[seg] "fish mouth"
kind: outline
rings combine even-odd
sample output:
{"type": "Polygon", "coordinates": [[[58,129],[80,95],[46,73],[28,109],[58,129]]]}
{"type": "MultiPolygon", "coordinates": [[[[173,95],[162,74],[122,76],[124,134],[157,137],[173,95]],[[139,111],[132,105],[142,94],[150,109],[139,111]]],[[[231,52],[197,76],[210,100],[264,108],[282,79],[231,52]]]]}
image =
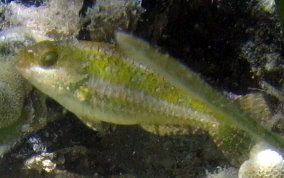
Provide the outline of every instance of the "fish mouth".
{"type": "Polygon", "coordinates": [[[46,70],[38,66],[34,66],[24,67],[20,65],[18,65],[17,67],[16,65],[16,70],[29,82],[36,88],[47,94],[49,93],[49,89],[53,87],[54,85],[53,81],[57,79],[51,78],[53,76],[52,72],[54,71],[46,70]]]}
{"type": "Polygon", "coordinates": [[[25,68],[16,64],[15,68],[17,73],[21,74],[22,77],[31,82],[33,81],[30,81],[32,74],[29,70],[28,68],[25,68]]]}
{"type": "Polygon", "coordinates": [[[30,67],[27,63],[27,62],[22,59],[15,58],[17,59],[15,59],[16,63],[15,61],[15,67],[16,71],[20,73],[21,74],[26,78],[30,75],[29,72],[28,73],[30,67]]]}

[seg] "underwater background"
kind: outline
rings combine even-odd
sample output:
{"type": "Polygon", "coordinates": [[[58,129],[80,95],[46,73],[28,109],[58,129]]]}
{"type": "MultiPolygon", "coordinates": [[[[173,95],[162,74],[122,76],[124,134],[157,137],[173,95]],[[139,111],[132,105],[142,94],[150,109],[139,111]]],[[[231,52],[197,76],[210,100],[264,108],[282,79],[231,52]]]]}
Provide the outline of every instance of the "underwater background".
{"type": "MultiPolygon", "coordinates": [[[[216,1],[204,0],[92,0],[6,1],[2,0],[0,16],[0,38],[1,67],[5,66],[17,53],[23,47],[41,40],[83,40],[114,43],[114,35],[116,31],[125,31],[143,39],[162,52],[170,55],[194,71],[201,75],[203,79],[220,92],[233,99],[253,93],[261,93],[260,99],[256,96],[259,102],[265,101],[266,107],[254,108],[267,110],[271,124],[271,130],[279,134],[283,134],[283,48],[280,23],[278,18],[275,4],[268,0],[231,1],[220,0],[216,1]]],[[[1,133],[6,136],[1,141],[0,177],[135,177],[237,177],[239,167],[230,163],[206,131],[198,131],[194,134],[188,134],[186,128],[171,128],[160,131],[160,135],[150,133],[137,126],[110,126],[107,133],[101,134],[90,129],[72,114],[55,102],[27,84],[24,79],[19,79],[12,74],[7,75],[0,72],[1,80],[15,80],[16,96],[11,98],[22,98],[18,102],[24,105],[12,109],[24,113],[25,117],[39,120],[45,116],[52,119],[37,123],[31,122],[29,127],[21,123],[15,126],[17,133],[10,135],[11,129],[2,129],[1,133]]],[[[2,71],[14,71],[13,67],[8,65],[2,71]]],[[[255,100],[254,95],[251,100],[246,100],[247,104],[255,100]]]]}

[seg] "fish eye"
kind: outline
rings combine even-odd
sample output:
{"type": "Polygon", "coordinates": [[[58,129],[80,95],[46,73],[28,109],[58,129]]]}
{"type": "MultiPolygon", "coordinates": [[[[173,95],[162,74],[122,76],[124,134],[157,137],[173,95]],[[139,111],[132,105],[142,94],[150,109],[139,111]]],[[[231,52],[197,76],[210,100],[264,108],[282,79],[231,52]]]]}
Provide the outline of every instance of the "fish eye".
{"type": "Polygon", "coordinates": [[[58,55],[56,51],[49,51],[45,53],[42,57],[41,62],[43,66],[48,67],[53,66],[55,63],[56,65],[56,63],[58,59],[58,55]]]}

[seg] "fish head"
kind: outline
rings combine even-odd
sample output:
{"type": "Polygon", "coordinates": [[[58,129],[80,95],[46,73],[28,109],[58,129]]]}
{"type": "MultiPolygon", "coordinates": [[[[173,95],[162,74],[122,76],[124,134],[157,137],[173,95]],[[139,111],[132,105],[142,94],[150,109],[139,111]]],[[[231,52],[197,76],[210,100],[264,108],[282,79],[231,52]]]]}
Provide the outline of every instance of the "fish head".
{"type": "Polygon", "coordinates": [[[16,67],[17,71],[23,75],[28,81],[32,83],[35,87],[48,94],[50,91],[57,92],[64,89],[71,83],[80,80],[85,77],[84,70],[84,66],[88,66],[87,62],[83,60],[84,58],[81,51],[67,44],[62,43],[58,42],[48,41],[44,41],[33,45],[29,46],[25,49],[19,52],[16,58],[16,67]]]}

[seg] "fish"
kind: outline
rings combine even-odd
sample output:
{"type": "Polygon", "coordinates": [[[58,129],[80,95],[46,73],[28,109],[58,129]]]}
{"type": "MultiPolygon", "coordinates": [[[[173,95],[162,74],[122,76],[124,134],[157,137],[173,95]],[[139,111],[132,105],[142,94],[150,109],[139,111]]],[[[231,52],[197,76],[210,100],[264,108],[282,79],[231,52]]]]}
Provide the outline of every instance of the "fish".
{"type": "Polygon", "coordinates": [[[208,85],[201,77],[173,58],[157,51],[146,42],[126,33],[116,32],[117,44],[112,44],[100,42],[76,41],[43,41],[28,47],[19,52],[16,58],[16,68],[19,73],[38,89],[56,101],[79,118],[83,122],[90,127],[95,129],[96,124],[103,122],[122,125],[139,125],[143,126],[152,125],[167,125],[188,126],[192,128],[205,130],[210,135],[226,157],[233,165],[238,165],[248,158],[249,149],[259,140],[264,141],[280,151],[284,151],[284,143],[283,138],[260,125],[256,120],[234,103],[208,85]]]}

